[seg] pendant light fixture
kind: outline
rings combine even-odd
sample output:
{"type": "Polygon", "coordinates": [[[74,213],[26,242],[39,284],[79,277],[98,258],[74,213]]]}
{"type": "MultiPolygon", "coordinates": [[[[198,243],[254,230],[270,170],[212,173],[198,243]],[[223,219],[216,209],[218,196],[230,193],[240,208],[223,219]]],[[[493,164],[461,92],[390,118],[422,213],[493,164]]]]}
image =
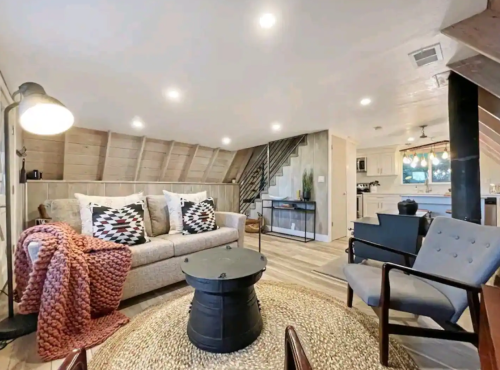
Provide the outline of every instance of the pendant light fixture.
{"type": "Polygon", "coordinates": [[[429,158],[432,162],[435,158],[435,154],[432,146],[429,156],[429,158]]]}
{"type": "Polygon", "coordinates": [[[406,151],[403,156],[402,162],[405,164],[409,164],[411,162],[407,155],[406,156],[406,151]]]}
{"type": "Polygon", "coordinates": [[[425,158],[425,156],[423,156],[421,161],[420,163],[422,167],[427,167],[427,163],[428,164],[425,158]]]}
{"type": "Polygon", "coordinates": [[[419,157],[415,151],[412,161],[414,163],[418,163],[419,159],[419,157]]]}
{"type": "Polygon", "coordinates": [[[446,146],[444,151],[442,155],[442,159],[446,159],[445,160],[449,158],[449,154],[447,148],[447,146],[446,146]]]}

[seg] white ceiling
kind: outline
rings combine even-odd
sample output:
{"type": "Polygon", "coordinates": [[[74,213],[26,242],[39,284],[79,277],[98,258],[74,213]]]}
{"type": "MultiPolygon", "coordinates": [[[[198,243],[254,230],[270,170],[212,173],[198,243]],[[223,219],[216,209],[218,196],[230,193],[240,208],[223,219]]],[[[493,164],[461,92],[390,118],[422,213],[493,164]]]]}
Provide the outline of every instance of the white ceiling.
{"type": "Polygon", "coordinates": [[[237,0],[105,0],[68,1],[64,0],[3,0],[0,9],[0,67],[12,92],[25,80],[41,83],[48,93],[62,101],[73,111],[78,126],[194,143],[215,147],[220,146],[223,135],[233,139],[229,149],[238,149],[301,133],[330,128],[339,134],[349,136],[358,141],[361,147],[400,144],[410,135],[417,136],[419,125],[429,124],[428,135],[437,139],[447,137],[447,89],[435,87],[430,76],[446,70],[446,62],[475,55],[439,33],[439,29],[485,10],[487,0],[314,0],[237,0]],[[443,45],[444,61],[415,70],[407,53],[439,42],[443,45]],[[265,12],[273,12],[278,18],[274,28],[265,31],[258,27],[258,17],[265,12]],[[161,92],[170,87],[178,87],[184,94],[183,101],[175,104],[166,100],[161,92]],[[141,131],[131,128],[130,121],[138,115],[146,125],[141,131]],[[272,121],[280,121],[284,127],[278,134],[270,131],[272,121]],[[369,107],[361,107],[358,101],[367,95],[374,101],[369,107]],[[375,132],[373,126],[383,126],[382,130],[375,132]]]}

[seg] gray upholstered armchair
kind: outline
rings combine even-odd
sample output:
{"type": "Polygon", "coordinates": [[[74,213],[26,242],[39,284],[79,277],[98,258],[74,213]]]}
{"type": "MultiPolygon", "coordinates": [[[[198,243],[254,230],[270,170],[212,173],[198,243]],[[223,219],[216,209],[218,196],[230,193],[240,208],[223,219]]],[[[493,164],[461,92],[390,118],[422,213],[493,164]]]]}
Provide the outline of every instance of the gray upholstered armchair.
{"type": "Polygon", "coordinates": [[[379,317],[380,335],[380,361],[383,366],[388,366],[389,334],[405,335],[436,338],[469,342],[477,346],[478,342],[479,300],[480,286],[488,281],[500,265],[500,227],[483,226],[445,217],[436,217],[417,256],[412,254],[391,249],[378,244],[351,238],[349,244],[349,263],[343,268],[348,284],[347,306],[352,307],[353,291],[368,305],[374,307],[379,317]],[[403,255],[407,264],[412,259],[416,259],[412,268],[391,263],[385,263],[381,269],[376,267],[354,263],[357,240],[373,247],[403,255]],[[389,309],[397,310],[430,317],[446,330],[442,330],[411,327],[389,323],[389,309]],[[469,305],[474,332],[467,332],[455,323],[469,305]]]}

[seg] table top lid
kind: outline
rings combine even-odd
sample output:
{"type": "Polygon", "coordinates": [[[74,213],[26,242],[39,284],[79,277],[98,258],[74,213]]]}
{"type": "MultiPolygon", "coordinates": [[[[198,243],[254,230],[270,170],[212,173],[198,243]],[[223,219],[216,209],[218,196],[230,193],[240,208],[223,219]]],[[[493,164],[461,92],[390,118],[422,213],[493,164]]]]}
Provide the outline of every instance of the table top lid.
{"type": "Polygon", "coordinates": [[[252,250],[244,248],[235,248],[229,247],[216,248],[202,251],[185,257],[181,265],[182,270],[185,274],[195,278],[215,280],[225,280],[236,279],[252,275],[257,273],[265,268],[267,264],[267,258],[262,254],[252,250]]]}

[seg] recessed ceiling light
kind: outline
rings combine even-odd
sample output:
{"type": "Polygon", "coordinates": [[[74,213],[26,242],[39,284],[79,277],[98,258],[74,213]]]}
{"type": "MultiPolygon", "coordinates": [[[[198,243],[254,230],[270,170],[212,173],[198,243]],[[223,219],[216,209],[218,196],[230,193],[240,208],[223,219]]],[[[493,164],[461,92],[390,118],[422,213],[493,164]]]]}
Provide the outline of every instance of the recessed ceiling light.
{"type": "Polygon", "coordinates": [[[276,122],[277,123],[273,123],[271,127],[273,131],[280,131],[281,129],[281,124],[276,122]]]}
{"type": "Polygon", "coordinates": [[[276,17],[272,14],[270,13],[266,13],[261,16],[259,20],[259,23],[262,28],[267,29],[271,28],[275,25],[276,21],[276,17]]]}
{"type": "Polygon", "coordinates": [[[181,93],[179,90],[175,89],[168,89],[165,94],[168,99],[172,101],[179,101],[181,98],[181,93]]]}
{"type": "Polygon", "coordinates": [[[140,118],[137,117],[133,119],[131,123],[132,127],[136,128],[137,129],[142,129],[144,126],[144,124],[140,118]]]}
{"type": "Polygon", "coordinates": [[[371,99],[369,98],[363,98],[360,102],[360,103],[362,106],[366,106],[370,104],[371,104],[371,99]]]}
{"type": "Polygon", "coordinates": [[[415,139],[413,137],[409,137],[408,140],[409,142],[413,142],[415,139]]]}
{"type": "Polygon", "coordinates": [[[222,139],[222,143],[226,145],[230,144],[231,143],[231,139],[229,137],[225,137],[222,139]]]}

